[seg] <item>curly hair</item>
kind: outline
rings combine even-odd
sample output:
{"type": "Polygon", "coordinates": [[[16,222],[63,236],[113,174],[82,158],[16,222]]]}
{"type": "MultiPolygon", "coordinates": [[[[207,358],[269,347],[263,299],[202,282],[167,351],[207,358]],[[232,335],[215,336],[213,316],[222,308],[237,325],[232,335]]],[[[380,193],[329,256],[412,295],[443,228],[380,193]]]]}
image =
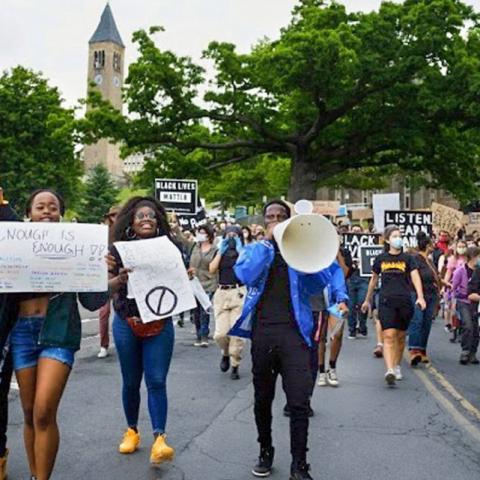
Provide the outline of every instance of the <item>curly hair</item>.
{"type": "Polygon", "coordinates": [[[65,205],[63,197],[58,193],[51,189],[46,188],[44,189],[38,189],[32,192],[28,199],[27,198],[25,213],[27,217],[30,215],[32,206],[36,196],[42,193],[50,193],[58,199],[60,215],[64,216],[65,212],[65,205]]]}
{"type": "Polygon", "coordinates": [[[128,200],[123,206],[117,215],[113,228],[113,241],[124,241],[131,240],[127,234],[128,227],[132,227],[135,213],[140,208],[146,206],[150,207],[155,212],[157,221],[158,233],[156,236],[163,236],[165,235],[172,240],[172,236],[171,229],[169,224],[166,210],[160,202],[154,198],[149,196],[142,197],[140,196],[135,196],[128,200]]]}

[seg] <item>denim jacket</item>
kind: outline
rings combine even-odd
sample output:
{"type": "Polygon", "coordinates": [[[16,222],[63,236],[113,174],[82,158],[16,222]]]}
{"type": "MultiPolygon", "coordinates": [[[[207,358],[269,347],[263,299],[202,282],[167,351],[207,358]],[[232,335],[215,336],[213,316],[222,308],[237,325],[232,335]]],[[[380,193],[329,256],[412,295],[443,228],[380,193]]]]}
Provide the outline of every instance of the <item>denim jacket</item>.
{"type": "MultiPolygon", "coordinates": [[[[229,333],[231,335],[250,339],[256,307],[264,291],[269,271],[274,259],[275,253],[273,245],[267,241],[261,241],[247,246],[243,249],[234,267],[235,272],[239,280],[248,287],[242,313],[234,326],[229,333]]],[[[332,275],[330,271],[326,269],[314,274],[304,274],[289,267],[290,294],[296,322],[300,333],[305,343],[311,347],[312,343],[313,318],[309,300],[311,295],[318,293],[331,281],[332,275]]]]}

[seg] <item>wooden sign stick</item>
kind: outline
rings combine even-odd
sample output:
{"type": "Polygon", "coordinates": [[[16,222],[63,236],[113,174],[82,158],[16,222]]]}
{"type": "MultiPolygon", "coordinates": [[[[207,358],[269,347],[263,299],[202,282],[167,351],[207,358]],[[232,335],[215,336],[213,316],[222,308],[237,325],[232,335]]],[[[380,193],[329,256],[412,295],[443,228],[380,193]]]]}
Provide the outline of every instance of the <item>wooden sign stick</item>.
{"type": "Polygon", "coordinates": [[[3,194],[3,190],[0,186],[0,205],[7,205],[8,203],[9,202],[5,200],[3,194]]]}

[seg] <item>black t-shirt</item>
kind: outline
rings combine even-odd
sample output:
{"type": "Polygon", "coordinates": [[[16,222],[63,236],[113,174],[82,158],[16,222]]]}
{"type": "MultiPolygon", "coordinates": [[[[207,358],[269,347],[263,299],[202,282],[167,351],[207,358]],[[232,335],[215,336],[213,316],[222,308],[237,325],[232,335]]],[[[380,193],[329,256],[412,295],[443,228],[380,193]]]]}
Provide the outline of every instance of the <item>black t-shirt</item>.
{"type": "Polygon", "coordinates": [[[377,275],[381,275],[382,285],[380,292],[381,298],[397,298],[410,297],[412,290],[410,278],[410,273],[418,268],[417,262],[413,256],[402,252],[397,255],[393,255],[387,252],[381,254],[376,258],[372,269],[377,275]]]}
{"type": "MultiPolygon", "coordinates": [[[[468,295],[472,294],[473,293],[480,294],[480,268],[475,268],[472,273],[468,284],[467,291],[468,295]]],[[[472,300],[471,305],[475,312],[476,312],[478,308],[478,302],[473,302],[472,300]]]]}
{"type": "Polygon", "coordinates": [[[423,291],[425,296],[431,296],[438,292],[437,274],[434,266],[426,259],[420,255],[416,255],[415,258],[417,262],[419,273],[422,281],[423,287],[423,291]]]}
{"type": "Polygon", "coordinates": [[[229,248],[222,256],[220,261],[219,270],[219,285],[236,285],[240,283],[236,276],[233,268],[237,260],[239,255],[235,248],[229,248]]]}
{"type": "Polygon", "coordinates": [[[288,267],[285,261],[275,245],[275,257],[271,266],[263,294],[257,306],[257,321],[261,324],[273,324],[294,323],[295,318],[293,308],[291,301],[288,267]]]}

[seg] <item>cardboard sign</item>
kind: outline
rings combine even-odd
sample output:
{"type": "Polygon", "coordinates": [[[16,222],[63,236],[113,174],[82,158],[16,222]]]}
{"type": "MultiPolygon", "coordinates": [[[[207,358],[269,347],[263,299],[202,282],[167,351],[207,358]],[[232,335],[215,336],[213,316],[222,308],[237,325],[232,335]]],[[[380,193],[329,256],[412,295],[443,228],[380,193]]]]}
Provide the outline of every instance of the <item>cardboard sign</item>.
{"type": "Polygon", "coordinates": [[[453,236],[455,236],[463,221],[463,213],[457,210],[435,202],[432,203],[433,223],[433,227],[434,231],[438,234],[442,230],[446,231],[453,236]]]}
{"type": "Polygon", "coordinates": [[[342,236],[342,244],[344,248],[348,249],[352,257],[352,260],[358,263],[360,262],[360,247],[369,247],[374,246],[379,244],[380,236],[379,234],[358,233],[347,233],[342,236]]]}
{"type": "Polygon", "coordinates": [[[198,195],[198,184],[197,180],[177,179],[155,179],[155,196],[163,205],[167,211],[179,214],[188,214],[193,215],[197,213],[198,195]]]}
{"type": "Polygon", "coordinates": [[[120,254],[124,266],[133,270],[129,275],[128,291],[130,297],[135,298],[142,321],[147,324],[152,321],[169,317],[196,308],[196,303],[180,251],[166,236],[151,239],[121,242],[115,242],[115,246],[120,254]]]}
{"type": "Polygon", "coordinates": [[[0,293],[21,292],[102,292],[108,290],[108,280],[107,265],[104,257],[108,252],[108,226],[70,223],[27,222],[0,222],[0,293]]]}
{"type": "Polygon", "coordinates": [[[385,216],[384,214],[386,210],[400,210],[400,193],[389,193],[387,194],[374,194],[372,197],[373,211],[375,228],[378,233],[382,233],[385,227],[384,222],[385,216]]]}
{"type": "Polygon", "coordinates": [[[363,208],[361,209],[356,209],[351,211],[351,217],[353,221],[364,220],[369,220],[374,218],[373,215],[373,210],[369,208],[363,208]]]}
{"type": "Polygon", "coordinates": [[[376,246],[364,246],[360,247],[360,261],[359,268],[361,277],[372,277],[372,268],[374,263],[377,256],[384,252],[384,248],[381,244],[376,246]]]}
{"type": "Polygon", "coordinates": [[[404,240],[404,248],[415,248],[417,245],[417,241],[416,236],[418,232],[422,231],[431,236],[433,232],[433,216],[432,212],[424,211],[420,212],[410,211],[391,211],[387,210],[385,213],[385,219],[384,223],[386,227],[390,225],[396,225],[399,227],[404,240]]]}
{"type": "Polygon", "coordinates": [[[340,211],[340,201],[312,201],[313,207],[313,213],[322,215],[326,215],[335,217],[339,215],[340,211]]]}

